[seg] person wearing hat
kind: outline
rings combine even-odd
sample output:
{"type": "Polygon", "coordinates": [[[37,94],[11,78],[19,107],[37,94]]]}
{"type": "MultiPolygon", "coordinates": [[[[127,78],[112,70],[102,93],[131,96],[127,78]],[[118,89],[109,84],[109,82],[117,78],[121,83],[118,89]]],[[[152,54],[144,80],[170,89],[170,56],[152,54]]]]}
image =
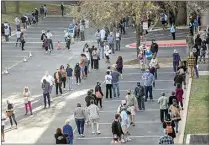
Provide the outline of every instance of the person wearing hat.
{"type": "Polygon", "coordinates": [[[135,87],[134,94],[137,99],[138,105],[139,110],[145,110],[145,105],[144,101],[145,97],[145,92],[144,87],[140,85],[140,82],[137,82],[137,86],[135,87]]]}
{"type": "Polygon", "coordinates": [[[168,109],[169,99],[166,97],[164,91],[163,93],[162,91],[161,96],[158,100],[158,104],[160,104],[160,119],[162,123],[163,123],[165,119],[168,114],[168,109]]]}
{"type": "Polygon", "coordinates": [[[174,52],[172,56],[173,56],[173,71],[176,72],[178,67],[179,67],[179,63],[181,60],[180,56],[176,49],[174,49],[174,52]]]}
{"type": "Polygon", "coordinates": [[[145,70],[147,71],[142,75],[142,80],[144,81],[145,93],[145,102],[147,102],[148,96],[148,92],[149,94],[150,101],[153,101],[152,88],[152,84],[155,88],[155,79],[152,73],[151,74],[149,69],[145,70]]]}
{"type": "Polygon", "coordinates": [[[68,86],[69,86],[68,90],[70,91],[74,90],[72,89],[73,79],[73,70],[70,66],[70,64],[67,64],[66,72],[67,74],[67,78],[68,86]]]}
{"type": "Polygon", "coordinates": [[[136,110],[138,110],[138,105],[136,97],[132,94],[131,90],[129,90],[128,89],[127,94],[125,98],[126,98],[127,111],[128,111],[132,114],[130,115],[131,125],[134,126],[135,126],[135,122],[134,124],[135,120],[136,110]]]}
{"type": "Polygon", "coordinates": [[[110,32],[109,36],[107,38],[107,42],[108,40],[109,47],[113,54],[115,53],[114,48],[114,39],[113,32],[110,32]]]}
{"type": "Polygon", "coordinates": [[[77,127],[77,128],[79,135],[79,136],[84,137],[84,128],[86,117],[87,114],[86,114],[85,110],[81,105],[80,103],[77,103],[77,106],[74,111],[74,116],[77,127]]]}
{"type": "Polygon", "coordinates": [[[151,49],[150,49],[152,53],[152,55],[156,58],[158,51],[158,45],[155,41],[155,39],[152,39],[151,49]]]}
{"type": "Polygon", "coordinates": [[[62,87],[61,86],[62,82],[61,78],[62,80],[62,76],[60,72],[59,68],[57,68],[55,74],[54,72],[54,76],[56,91],[56,95],[58,95],[58,89],[59,87],[59,91],[62,96],[62,87]]]}

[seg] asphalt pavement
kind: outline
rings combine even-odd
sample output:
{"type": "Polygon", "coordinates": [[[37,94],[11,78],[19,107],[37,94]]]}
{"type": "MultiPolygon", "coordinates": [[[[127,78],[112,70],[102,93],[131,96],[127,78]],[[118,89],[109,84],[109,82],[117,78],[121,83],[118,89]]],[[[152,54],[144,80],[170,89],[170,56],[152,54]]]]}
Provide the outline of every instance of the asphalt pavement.
{"type": "MultiPolygon", "coordinates": [[[[85,134],[86,136],[83,140],[78,138],[73,117],[73,111],[78,101],[85,105],[84,98],[88,89],[94,88],[97,81],[104,81],[104,77],[107,66],[102,59],[100,62],[100,70],[91,72],[88,78],[79,87],[74,85],[74,92],[65,92],[64,96],[54,97],[54,95],[51,109],[43,110],[43,101],[40,81],[46,71],[49,71],[52,76],[56,69],[62,64],[66,65],[68,62],[74,67],[75,63],[79,61],[84,42],[77,42],[72,45],[72,50],[69,51],[65,49],[60,51],[54,50],[51,55],[46,55],[44,50],[41,47],[40,38],[42,30],[50,29],[53,35],[54,48],[55,50],[57,41],[64,41],[63,35],[64,27],[67,27],[70,22],[70,18],[57,18],[47,18],[36,26],[29,27],[26,33],[26,42],[25,51],[21,51],[21,48],[15,47],[13,43],[2,44],[2,63],[3,67],[10,67],[9,75],[2,75],[2,104],[3,110],[5,110],[6,104],[6,100],[11,100],[15,104],[17,120],[18,120],[19,126],[17,130],[9,130],[6,134],[6,143],[54,143],[55,141],[53,136],[57,127],[62,127],[66,119],[68,118],[72,120],[72,125],[75,131],[75,144],[94,144],[98,143],[103,144],[109,144],[112,138],[111,131],[111,124],[113,120],[116,109],[126,94],[126,89],[134,89],[138,81],[141,81],[141,74],[139,69],[132,69],[124,68],[124,79],[120,81],[121,98],[115,98],[112,100],[108,100],[104,99],[104,107],[100,113],[101,117],[100,119],[101,125],[100,127],[102,134],[98,136],[91,135],[91,128],[86,129],[85,134]],[[34,116],[24,116],[24,109],[22,93],[24,86],[28,86],[31,90],[34,116]],[[34,57],[28,59],[28,62],[22,62],[21,60],[29,55],[30,51],[34,57]]],[[[159,116],[159,106],[156,101],[160,96],[160,94],[163,90],[168,96],[173,89],[173,77],[172,68],[160,68],[158,75],[158,79],[156,82],[156,89],[153,91],[155,102],[150,102],[146,103],[146,112],[138,112],[136,116],[136,126],[130,128],[130,131],[132,140],[131,144],[135,144],[156,143],[163,132],[161,126],[159,116]]],[[[111,62],[114,63],[118,55],[123,56],[124,61],[135,58],[136,54],[135,49],[125,48],[125,45],[135,42],[134,34],[134,30],[129,29],[128,34],[123,36],[121,44],[121,52],[117,52],[111,56],[111,62]]],[[[174,48],[159,48],[159,57],[171,57],[174,48]]],[[[95,29],[91,28],[86,29],[86,35],[87,41],[94,41],[94,37],[95,29]]],[[[185,48],[177,48],[181,55],[186,55],[185,48]]],[[[16,40],[13,36],[10,41],[14,42],[16,40]]],[[[157,37],[158,34],[153,34],[157,37]]],[[[64,44],[62,46],[64,49],[64,44]]]]}

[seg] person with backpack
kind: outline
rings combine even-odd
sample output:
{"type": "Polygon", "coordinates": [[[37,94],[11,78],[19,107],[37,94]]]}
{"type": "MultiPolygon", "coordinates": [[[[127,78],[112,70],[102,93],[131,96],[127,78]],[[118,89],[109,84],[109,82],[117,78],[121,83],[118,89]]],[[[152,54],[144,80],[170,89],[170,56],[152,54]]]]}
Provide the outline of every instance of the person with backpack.
{"type": "Polygon", "coordinates": [[[165,119],[168,114],[168,107],[169,99],[166,97],[164,91],[163,93],[162,91],[161,96],[158,100],[158,104],[160,104],[160,119],[162,123],[163,123],[165,119]]]}
{"type": "Polygon", "coordinates": [[[95,87],[95,93],[97,100],[98,106],[100,104],[101,109],[102,107],[102,100],[104,95],[102,91],[101,84],[102,83],[98,82],[97,83],[95,87]]]}
{"type": "Polygon", "coordinates": [[[138,103],[138,106],[139,110],[145,110],[145,102],[144,104],[145,96],[145,92],[144,87],[140,85],[140,82],[137,82],[137,86],[135,88],[134,94],[137,99],[138,103]]]}
{"type": "Polygon", "coordinates": [[[171,119],[174,121],[175,125],[175,130],[177,134],[178,132],[178,126],[180,119],[181,121],[180,110],[181,110],[176,100],[177,99],[173,99],[173,103],[172,104],[169,108],[169,111],[171,115],[171,119]]]}
{"type": "Polygon", "coordinates": [[[166,118],[163,122],[163,128],[167,130],[168,135],[172,137],[173,139],[176,137],[175,128],[174,130],[175,124],[173,120],[171,120],[170,114],[167,114],[166,118]]]}

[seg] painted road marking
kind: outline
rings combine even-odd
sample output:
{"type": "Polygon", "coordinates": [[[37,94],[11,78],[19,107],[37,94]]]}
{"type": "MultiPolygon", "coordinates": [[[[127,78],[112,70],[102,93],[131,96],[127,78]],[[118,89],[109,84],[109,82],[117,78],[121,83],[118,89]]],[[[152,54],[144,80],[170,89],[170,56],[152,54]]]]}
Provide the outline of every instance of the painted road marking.
{"type": "MultiPolygon", "coordinates": [[[[73,44],[83,43],[87,43],[85,42],[91,43],[98,42],[95,40],[89,40],[85,41],[74,41],[79,43],[75,43],[73,44]]],[[[15,41],[11,41],[9,42],[5,42],[1,44],[16,44],[16,42],[15,41]]],[[[43,44],[43,42],[25,42],[29,44],[29,43],[32,44],[43,44]]],[[[62,43],[66,44],[67,43],[63,41],[59,42],[62,43]]],[[[57,42],[53,42],[53,44],[57,44],[57,42]]]]}
{"type": "MultiPolygon", "coordinates": [[[[131,83],[140,82],[144,82],[142,81],[120,81],[120,83],[131,83]]],[[[173,82],[173,80],[155,80],[155,82],[173,82]]]]}
{"type": "MultiPolygon", "coordinates": [[[[161,122],[159,121],[142,121],[140,122],[135,122],[135,124],[149,124],[153,123],[157,124],[161,124],[161,122]]],[[[112,123],[113,122],[107,123],[100,122],[99,124],[102,125],[111,125],[112,123]]]]}

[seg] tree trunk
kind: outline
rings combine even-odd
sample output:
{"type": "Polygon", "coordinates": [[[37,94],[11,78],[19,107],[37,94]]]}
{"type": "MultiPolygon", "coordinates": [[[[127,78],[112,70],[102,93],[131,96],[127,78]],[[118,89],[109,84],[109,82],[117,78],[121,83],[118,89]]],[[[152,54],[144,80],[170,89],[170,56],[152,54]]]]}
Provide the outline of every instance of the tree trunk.
{"type": "Polygon", "coordinates": [[[186,25],[187,23],[187,8],[186,1],[179,1],[177,4],[177,9],[176,13],[177,11],[176,16],[176,25],[186,25]]]}
{"type": "Polygon", "coordinates": [[[19,11],[20,3],[21,2],[17,1],[15,3],[15,9],[16,7],[15,11],[18,15],[19,13],[19,11]]]}
{"type": "Polygon", "coordinates": [[[6,5],[5,1],[2,1],[1,4],[1,11],[2,13],[6,13],[6,5]]]}
{"type": "Polygon", "coordinates": [[[136,41],[137,39],[136,46],[137,57],[138,59],[139,50],[140,42],[140,38],[141,28],[140,21],[139,23],[135,25],[136,33],[136,41]]]}

